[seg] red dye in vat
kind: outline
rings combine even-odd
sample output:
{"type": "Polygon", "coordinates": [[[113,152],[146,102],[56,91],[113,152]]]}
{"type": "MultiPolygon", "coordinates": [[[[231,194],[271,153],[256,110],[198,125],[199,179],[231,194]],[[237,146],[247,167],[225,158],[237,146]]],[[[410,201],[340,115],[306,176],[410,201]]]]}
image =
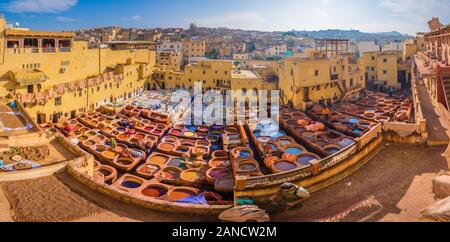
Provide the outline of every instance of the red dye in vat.
{"type": "Polygon", "coordinates": [[[171,133],[172,134],[176,136],[179,136],[183,133],[179,130],[172,130],[171,133]]]}
{"type": "Polygon", "coordinates": [[[168,193],[167,189],[160,187],[152,186],[154,187],[148,187],[142,190],[142,194],[148,197],[161,197],[168,193]]]}

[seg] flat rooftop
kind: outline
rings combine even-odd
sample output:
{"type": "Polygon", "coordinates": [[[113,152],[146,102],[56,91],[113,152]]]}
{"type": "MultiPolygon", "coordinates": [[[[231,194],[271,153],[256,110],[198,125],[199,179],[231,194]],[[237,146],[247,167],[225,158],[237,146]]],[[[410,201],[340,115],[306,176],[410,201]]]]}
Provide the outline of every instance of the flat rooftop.
{"type": "Polygon", "coordinates": [[[239,79],[256,79],[260,77],[253,71],[249,70],[242,70],[238,71],[234,70],[233,72],[232,70],[232,78],[239,79]]]}

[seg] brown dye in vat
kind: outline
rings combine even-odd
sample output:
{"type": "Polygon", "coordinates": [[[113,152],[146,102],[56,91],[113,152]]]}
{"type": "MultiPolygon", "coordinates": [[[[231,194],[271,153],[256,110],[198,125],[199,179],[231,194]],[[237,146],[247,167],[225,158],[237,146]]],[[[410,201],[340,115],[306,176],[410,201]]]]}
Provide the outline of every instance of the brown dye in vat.
{"type": "Polygon", "coordinates": [[[280,161],[275,164],[275,168],[280,171],[289,171],[294,169],[298,167],[294,164],[290,162],[284,161],[280,161]]]}

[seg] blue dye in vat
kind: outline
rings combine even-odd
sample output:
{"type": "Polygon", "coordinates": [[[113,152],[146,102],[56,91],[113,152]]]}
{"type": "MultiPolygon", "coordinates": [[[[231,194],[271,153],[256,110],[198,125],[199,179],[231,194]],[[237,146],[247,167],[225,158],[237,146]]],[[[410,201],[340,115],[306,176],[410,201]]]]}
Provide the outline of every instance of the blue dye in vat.
{"type": "Polygon", "coordinates": [[[337,148],[330,148],[326,149],[326,151],[332,154],[333,154],[337,153],[341,150],[337,148]]]}
{"type": "Polygon", "coordinates": [[[315,159],[314,157],[306,156],[302,156],[304,157],[299,157],[297,160],[298,163],[304,166],[306,166],[310,165],[310,161],[316,160],[315,159]]]}
{"type": "Polygon", "coordinates": [[[357,124],[361,122],[360,121],[356,119],[351,119],[350,118],[349,123],[353,124],[357,124]]]}
{"type": "Polygon", "coordinates": [[[366,123],[364,123],[360,124],[361,127],[368,128],[370,125],[366,123]]]}
{"type": "Polygon", "coordinates": [[[302,151],[304,150],[302,150],[298,148],[289,148],[284,151],[288,154],[295,155],[299,155],[304,152],[302,151]]]}
{"type": "Polygon", "coordinates": [[[180,166],[184,165],[184,160],[177,158],[176,159],[172,159],[167,165],[171,167],[182,167],[180,166]]]}
{"type": "Polygon", "coordinates": [[[250,152],[246,151],[240,151],[239,153],[239,157],[247,158],[251,156],[250,152]]]}
{"type": "Polygon", "coordinates": [[[133,181],[125,181],[122,183],[122,187],[123,186],[127,188],[131,188],[132,189],[137,188],[141,186],[141,184],[133,181]]]}
{"type": "Polygon", "coordinates": [[[353,132],[357,133],[361,133],[365,132],[361,129],[356,129],[354,130],[353,131],[353,132]]]}
{"type": "Polygon", "coordinates": [[[349,139],[344,139],[340,141],[339,144],[340,145],[344,147],[347,147],[354,144],[355,142],[353,140],[349,139]]]}
{"type": "Polygon", "coordinates": [[[211,149],[214,151],[219,150],[220,149],[219,145],[212,145],[211,149]]]}
{"type": "Polygon", "coordinates": [[[195,126],[187,126],[186,128],[191,131],[195,132],[197,129],[195,126]]]}
{"type": "Polygon", "coordinates": [[[269,137],[276,138],[274,139],[279,138],[285,136],[285,133],[280,131],[281,132],[275,132],[270,134],[269,137]]]}

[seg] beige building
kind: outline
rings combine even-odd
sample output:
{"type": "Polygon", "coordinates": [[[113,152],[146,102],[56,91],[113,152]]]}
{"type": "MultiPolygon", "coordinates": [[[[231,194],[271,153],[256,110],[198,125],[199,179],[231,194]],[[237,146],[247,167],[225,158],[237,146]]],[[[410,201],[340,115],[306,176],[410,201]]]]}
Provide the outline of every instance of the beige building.
{"type": "Polygon", "coordinates": [[[181,69],[182,68],[183,60],[183,56],[182,52],[168,51],[158,51],[157,54],[156,66],[167,66],[173,70],[177,71],[181,69]]]}
{"type": "Polygon", "coordinates": [[[327,58],[325,53],[309,53],[309,58],[286,58],[279,64],[277,69],[281,94],[282,102],[286,104],[290,104],[299,110],[304,110],[316,103],[326,103],[331,104],[345,98],[359,95],[359,92],[366,86],[363,77],[363,73],[360,69],[358,64],[351,62],[350,56],[342,56],[335,58],[327,58]]]}
{"type": "Polygon", "coordinates": [[[386,90],[392,88],[395,90],[402,89],[402,81],[398,78],[399,72],[399,64],[400,60],[399,53],[401,52],[393,51],[389,52],[366,52],[362,57],[361,61],[362,67],[365,71],[365,79],[368,83],[372,83],[378,87],[386,90]]]}
{"type": "Polygon", "coordinates": [[[91,110],[103,104],[122,100],[136,95],[143,90],[147,81],[152,74],[156,57],[155,45],[150,43],[138,43],[135,47],[131,41],[125,44],[132,49],[124,49],[123,45],[107,48],[88,49],[88,41],[74,41],[74,34],[69,32],[49,32],[7,28],[5,20],[0,17],[0,94],[5,95],[11,95],[24,105],[31,116],[39,123],[55,120],[55,117],[73,117],[80,112],[91,110]]]}
{"type": "Polygon", "coordinates": [[[203,57],[205,56],[206,44],[204,40],[187,40],[189,41],[184,41],[182,42],[183,46],[183,54],[186,59],[193,57],[203,57]]]}
{"type": "Polygon", "coordinates": [[[153,80],[152,87],[166,89],[180,89],[193,90],[195,83],[202,83],[203,91],[212,90],[219,90],[223,91],[228,90],[259,90],[264,88],[266,90],[273,90],[277,88],[278,82],[274,82],[273,79],[265,78],[268,74],[260,75],[258,71],[254,70],[239,70],[233,65],[233,61],[227,60],[205,60],[190,64],[185,67],[184,71],[175,71],[169,68],[166,68],[157,70],[153,76],[153,80]]]}

